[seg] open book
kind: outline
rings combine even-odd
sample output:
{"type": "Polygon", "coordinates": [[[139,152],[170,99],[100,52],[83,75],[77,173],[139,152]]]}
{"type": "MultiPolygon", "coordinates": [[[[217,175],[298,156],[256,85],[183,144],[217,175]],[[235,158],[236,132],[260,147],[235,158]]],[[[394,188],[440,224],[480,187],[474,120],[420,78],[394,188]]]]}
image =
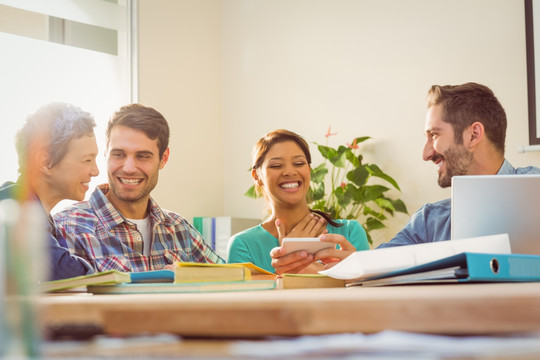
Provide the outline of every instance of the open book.
{"type": "Polygon", "coordinates": [[[510,244],[508,234],[493,235],[466,239],[444,241],[420,244],[370,250],[355,252],[330,269],[321,271],[320,273],[338,279],[360,281],[373,276],[392,271],[395,271],[441,259],[453,255],[465,252],[482,253],[491,253],[506,254],[511,253],[510,244]]]}
{"type": "Polygon", "coordinates": [[[88,285],[111,285],[129,282],[131,282],[130,273],[113,270],[109,270],[109,271],[93,274],[58,280],[42,282],[39,289],[43,292],[50,292],[59,291],[81,287],[84,287],[88,285]]]}

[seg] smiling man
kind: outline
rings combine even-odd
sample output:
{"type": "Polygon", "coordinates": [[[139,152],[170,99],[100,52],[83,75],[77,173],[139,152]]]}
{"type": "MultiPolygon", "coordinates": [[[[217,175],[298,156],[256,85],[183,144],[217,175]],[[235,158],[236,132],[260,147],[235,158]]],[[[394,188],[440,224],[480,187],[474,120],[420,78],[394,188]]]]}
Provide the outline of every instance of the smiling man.
{"type": "MultiPolygon", "coordinates": [[[[432,86],[428,93],[427,102],[428,108],[425,127],[426,141],[423,152],[423,159],[434,163],[438,169],[438,183],[442,188],[450,187],[453,175],[484,175],[539,174],[540,169],[535,167],[514,168],[504,157],[507,122],[505,111],[491,90],[485,86],[473,82],[461,85],[432,86]]],[[[382,244],[378,247],[385,247],[451,240],[451,199],[446,199],[441,201],[424,205],[413,215],[405,227],[389,242],[382,244]]]]}
{"type": "Polygon", "coordinates": [[[169,158],[169,127],[165,118],[155,109],[138,104],[132,104],[123,107],[117,111],[109,121],[106,133],[107,139],[107,161],[108,183],[97,187],[88,201],[78,203],[56,215],[55,219],[72,252],[86,259],[100,271],[114,269],[124,271],[144,271],[161,269],[177,261],[220,263],[225,262],[204,241],[194,227],[178,214],[160,208],[150,194],[157,184],[159,172],[166,164],[169,158]]]}

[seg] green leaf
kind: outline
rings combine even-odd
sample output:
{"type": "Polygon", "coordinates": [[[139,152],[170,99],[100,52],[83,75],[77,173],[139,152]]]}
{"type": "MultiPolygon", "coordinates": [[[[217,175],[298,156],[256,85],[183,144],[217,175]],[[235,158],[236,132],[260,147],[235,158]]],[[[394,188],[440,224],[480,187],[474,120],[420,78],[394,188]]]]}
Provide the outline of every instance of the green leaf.
{"type": "Polygon", "coordinates": [[[255,185],[252,185],[244,194],[244,196],[255,199],[261,197],[257,192],[255,188],[255,185]]]}
{"type": "Polygon", "coordinates": [[[374,245],[373,244],[373,240],[372,237],[371,237],[369,232],[366,230],[367,239],[370,246],[374,245]]]}
{"type": "Polygon", "coordinates": [[[361,203],[362,201],[363,190],[360,188],[351,183],[350,183],[346,185],[347,193],[349,193],[353,200],[355,204],[357,203],[361,203]]]}
{"type": "Polygon", "coordinates": [[[352,151],[347,151],[346,153],[346,157],[348,161],[352,164],[353,168],[355,168],[361,165],[361,155],[357,157],[352,151]]]}
{"type": "Polygon", "coordinates": [[[318,145],[318,149],[322,156],[327,159],[330,160],[338,155],[338,151],[330,147],[322,145],[318,145]]]}
{"type": "Polygon", "coordinates": [[[334,190],[333,194],[335,195],[339,205],[343,208],[347,207],[350,203],[352,199],[353,195],[352,193],[348,191],[343,189],[342,187],[339,187],[334,190]]]}
{"type": "Polygon", "coordinates": [[[325,186],[324,181],[320,183],[315,185],[315,184],[311,187],[310,188],[311,193],[310,193],[309,197],[312,201],[316,201],[320,200],[324,197],[325,193],[325,186]]]}
{"type": "Polygon", "coordinates": [[[375,200],[380,198],[383,197],[384,192],[385,192],[389,190],[390,189],[386,187],[381,185],[367,185],[363,187],[365,188],[364,189],[362,202],[367,202],[375,200]]]}
{"type": "Polygon", "coordinates": [[[395,199],[397,200],[390,200],[392,203],[395,210],[395,211],[403,213],[408,214],[408,211],[404,202],[400,199],[395,199]]]}
{"type": "Polygon", "coordinates": [[[367,219],[366,222],[367,231],[370,231],[385,228],[386,226],[379,220],[371,217],[367,219]]]}
{"type": "Polygon", "coordinates": [[[321,183],[328,172],[328,170],[325,163],[323,163],[311,170],[311,182],[314,183],[321,183]]]}
{"type": "Polygon", "coordinates": [[[388,182],[398,190],[400,190],[399,186],[395,180],[391,177],[383,172],[377,165],[373,164],[369,164],[367,167],[371,175],[381,178],[388,182]]]}
{"type": "Polygon", "coordinates": [[[364,186],[366,183],[369,176],[369,172],[366,169],[365,165],[362,165],[352,170],[347,173],[347,179],[355,184],[360,187],[364,186]]]}
{"type": "Polygon", "coordinates": [[[386,211],[388,213],[392,216],[394,215],[394,212],[395,210],[391,201],[390,200],[390,199],[383,197],[376,199],[375,202],[382,210],[382,211],[386,211]]]}
{"type": "Polygon", "coordinates": [[[327,212],[326,206],[326,202],[325,200],[321,200],[319,201],[318,201],[311,206],[311,208],[316,210],[320,210],[324,212],[327,212]]]}
{"type": "Polygon", "coordinates": [[[364,216],[369,215],[377,216],[378,212],[375,212],[372,208],[365,204],[364,203],[363,214],[364,216]]]}
{"type": "Polygon", "coordinates": [[[385,210],[390,210],[388,211],[392,212],[395,210],[392,203],[389,199],[382,197],[375,199],[375,201],[379,207],[385,210]]]}
{"type": "Polygon", "coordinates": [[[387,219],[383,212],[374,210],[370,207],[366,205],[364,206],[363,215],[366,216],[371,216],[382,221],[388,220],[387,219]]]}
{"type": "Polygon", "coordinates": [[[363,136],[365,137],[358,137],[354,139],[353,138],[353,143],[356,139],[356,143],[359,144],[369,139],[371,139],[371,137],[367,136],[363,136]]]}
{"type": "Polygon", "coordinates": [[[341,151],[343,152],[338,151],[336,155],[328,160],[335,166],[340,168],[344,168],[346,164],[346,151],[341,151]]]}

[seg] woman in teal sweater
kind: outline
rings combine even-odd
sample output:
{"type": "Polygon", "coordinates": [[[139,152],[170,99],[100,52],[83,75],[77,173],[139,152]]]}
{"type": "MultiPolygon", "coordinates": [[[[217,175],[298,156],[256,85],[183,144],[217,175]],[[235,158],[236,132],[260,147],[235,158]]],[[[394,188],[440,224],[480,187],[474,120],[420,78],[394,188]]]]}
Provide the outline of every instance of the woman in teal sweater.
{"type": "Polygon", "coordinates": [[[235,235],[229,240],[228,263],[250,262],[266,270],[278,273],[315,273],[328,267],[343,259],[355,251],[369,249],[366,232],[356,220],[333,220],[327,214],[309,209],[306,197],[310,186],[311,158],[308,145],[302,137],[291,131],[280,129],[269,133],[258,141],[253,150],[252,174],[257,191],[265,197],[270,208],[270,216],[261,224],[235,235]],[[321,241],[331,242],[336,245],[336,249],[326,249],[310,255],[305,251],[298,251],[287,254],[281,246],[283,237],[319,237],[321,241]]]}

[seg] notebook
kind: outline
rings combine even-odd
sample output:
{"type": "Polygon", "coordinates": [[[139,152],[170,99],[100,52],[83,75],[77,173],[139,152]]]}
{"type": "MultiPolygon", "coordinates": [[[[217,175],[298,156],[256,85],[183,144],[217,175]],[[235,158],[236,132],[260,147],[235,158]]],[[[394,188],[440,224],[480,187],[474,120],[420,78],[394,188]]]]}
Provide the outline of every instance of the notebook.
{"type": "Polygon", "coordinates": [[[452,181],[452,204],[451,233],[452,239],[458,239],[496,234],[507,233],[509,236],[512,253],[533,254],[540,255],[540,175],[484,175],[480,176],[453,176],[452,181]]]}

